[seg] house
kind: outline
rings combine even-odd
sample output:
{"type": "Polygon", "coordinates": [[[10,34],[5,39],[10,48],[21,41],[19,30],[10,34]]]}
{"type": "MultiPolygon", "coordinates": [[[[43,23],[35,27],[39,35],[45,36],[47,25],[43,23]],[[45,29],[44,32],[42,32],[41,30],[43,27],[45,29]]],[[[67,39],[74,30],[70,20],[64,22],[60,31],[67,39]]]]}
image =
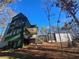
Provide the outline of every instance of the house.
{"type": "Polygon", "coordinates": [[[59,42],[65,42],[72,41],[72,37],[70,33],[66,33],[64,32],[62,33],[55,33],[56,41],[59,42]]]}
{"type": "MultiPolygon", "coordinates": [[[[6,46],[4,47],[10,48],[22,48],[23,46],[24,45],[29,44],[31,40],[31,38],[32,36],[37,34],[37,26],[35,25],[31,25],[31,24],[26,16],[21,13],[18,14],[12,18],[11,24],[10,22],[7,27],[3,37],[4,37],[3,42],[1,44],[7,43],[5,45],[0,47],[0,48],[6,46]]],[[[5,48],[5,49],[6,49],[7,48],[5,48]]]]}
{"type": "Polygon", "coordinates": [[[73,39],[71,32],[68,32],[65,30],[58,29],[60,30],[59,33],[57,27],[52,27],[52,30],[50,34],[49,32],[43,35],[43,34],[37,36],[39,37],[45,41],[52,42],[50,41],[55,42],[66,42],[74,40],[73,39]]]}

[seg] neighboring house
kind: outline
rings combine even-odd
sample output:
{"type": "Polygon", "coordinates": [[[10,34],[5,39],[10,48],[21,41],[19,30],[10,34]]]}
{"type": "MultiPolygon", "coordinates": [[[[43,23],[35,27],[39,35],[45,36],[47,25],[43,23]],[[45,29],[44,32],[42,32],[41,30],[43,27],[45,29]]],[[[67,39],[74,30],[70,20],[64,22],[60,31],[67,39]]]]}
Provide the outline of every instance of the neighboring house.
{"type": "Polygon", "coordinates": [[[45,41],[52,42],[50,41],[55,42],[61,42],[59,41],[64,42],[72,41],[73,40],[72,35],[71,33],[66,31],[66,30],[59,29],[59,34],[58,32],[58,28],[56,27],[52,27],[52,29],[51,33],[48,33],[44,35],[42,34],[37,37],[41,37],[39,38],[44,39],[45,41]],[[61,38],[61,39],[60,40],[60,38],[61,38]]]}
{"type": "Polygon", "coordinates": [[[45,35],[38,35],[39,38],[44,40],[45,41],[49,40],[48,41],[48,42],[52,42],[50,41],[55,42],[60,42],[60,38],[61,38],[61,42],[65,42],[72,41],[72,35],[70,33],[60,32],[60,34],[58,33],[53,33],[45,35]],[[50,35],[51,35],[51,36],[50,37],[50,35]]]}

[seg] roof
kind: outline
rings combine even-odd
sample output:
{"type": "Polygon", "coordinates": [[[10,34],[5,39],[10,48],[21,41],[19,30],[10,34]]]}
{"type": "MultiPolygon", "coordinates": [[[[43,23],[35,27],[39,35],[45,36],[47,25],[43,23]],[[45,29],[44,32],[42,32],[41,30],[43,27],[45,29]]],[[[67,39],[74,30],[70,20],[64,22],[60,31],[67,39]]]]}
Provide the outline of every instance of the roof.
{"type": "Polygon", "coordinates": [[[16,21],[18,18],[20,20],[21,19],[25,20],[27,22],[31,25],[28,19],[24,14],[20,13],[18,14],[12,18],[12,22],[16,21]]]}
{"type": "Polygon", "coordinates": [[[16,15],[15,15],[12,20],[22,16],[26,17],[21,13],[20,13],[16,15]]]}
{"type": "Polygon", "coordinates": [[[36,25],[32,25],[29,27],[33,28],[37,28],[37,26],[36,25]]]}

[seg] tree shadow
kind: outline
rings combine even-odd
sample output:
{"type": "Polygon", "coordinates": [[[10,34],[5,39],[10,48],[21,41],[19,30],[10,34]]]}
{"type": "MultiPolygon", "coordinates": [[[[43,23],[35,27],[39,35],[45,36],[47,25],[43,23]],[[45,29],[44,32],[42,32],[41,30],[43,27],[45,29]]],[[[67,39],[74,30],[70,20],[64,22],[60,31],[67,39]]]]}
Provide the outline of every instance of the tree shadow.
{"type": "Polygon", "coordinates": [[[76,58],[76,59],[79,59],[79,55],[76,56],[76,55],[72,55],[72,54],[79,54],[78,52],[73,52],[73,51],[64,51],[63,55],[60,55],[62,50],[59,49],[48,49],[48,48],[45,48],[45,49],[44,48],[39,49],[39,48],[35,49],[34,48],[31,49],[31,48],[27,50],[27,49],[22,51],[22,50],[16,50],[14,52],[0,52],[0,57],[8,56],[9,58],[8,59],[75,59],[76,58]],[[48,52],[50,51],[51,52],[53,53],[51,55],[52,55],[52,57],[49,54],[48,52]],[[60,54],[59,53],[57,58],[55,58],[58,55],[56,54],[57,52],[60,52],[60,54]],[[33,50],[38,50],[38,52],[35,53],[33,50]],[[43,53],[41,52],[40,54],[39,51],[42,51],[47,53],[43,53]],[[56,56],[53,55],[54,53],[56,56]],[[68,58],[65,57],[68,56],[68,58]],[[48,51],[48,52],[47,51],[48,51]],[[55,52],[56,52],[56,53],[55,52]]]}
{"type": "Polygon", "coordinates": [[[61,51],[68,53],[79,54],[79,51],[71,51],[64,49],[66,50],[62,49],[55,49],[51,48],[53,49],[47,48],[28,48],[28,50],[37,50],[46,51],[50,51],[59,52],[63,52],[61,51]]]}
{"type": "Polygon", "coordinates": [[[46,56],[48,54],[38,55],[34,55],[30,53],[23,54],[21,53],[10,53],[6,52],[4,53],[0,53],[0,57],[3,57],[7,56],[8,58],[9,59],[53,59],[55,58],[51,58],[46,56]]]}

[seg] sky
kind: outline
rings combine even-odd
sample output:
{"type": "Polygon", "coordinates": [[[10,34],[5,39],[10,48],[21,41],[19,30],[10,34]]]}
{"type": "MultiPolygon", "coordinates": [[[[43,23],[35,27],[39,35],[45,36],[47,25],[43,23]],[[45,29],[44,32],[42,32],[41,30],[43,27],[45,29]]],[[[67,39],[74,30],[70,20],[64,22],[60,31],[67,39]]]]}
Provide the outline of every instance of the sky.
{"type": "MultiPolygon", "coordinates": [[[[47,15],[44,10],[43,7],[44,7],[42,3],[42,0],[17,0],[16,3],[11,5],[11,8],[15,10],[16,12],[21,13],[19,12],[23,13],[27,18],[28,16],[28,20],[29,20],[31,24],[36,24],[39,28],[44,27],[42,26],[48,27],[48,20],[47,15]]],[[[56,23],[59,15],[59,11],[58,8],[53,7],[52,10],[54,12],[51,12],[55,14],[55,16],[52,16],[51,19],[51,24],[52,26],[56,26],[57,24],[56,23]]],[[[65,19],[65,15],[62,15],[61,18],[62,21],[60,22],[62,23],[65,21],[62,19],[65,19]]],[[[60,25],[61,25],[61,24],[60,23],[60,25]]]]}
{"type": "MultiPolygon", "coordinates": [[[[36,25],[37,25],[40,30],[43,26],[47,28],[48,28],[48,20],[47,15],[43,7],[45,7],[43,5],[43,1],[45,0],[16,0],[16,2],[12,4],[9,5],[9,7],[10,7],[18,14],[19,13],[23,13],[28,19],[31,24],[36,25]]],[[[51,25],[52,26],[57,26],[57,21],[59,14],[60,10],[58,8],[54,7],[52,9],[51,25]],[[54,14],[54,15],[53,16],[53,14],[54,14]]],[[[59,26],[63,26],[64,22],[68,21],[67,20],[65,17],[65,15],[63,12],[61,18],[60,16],[60,21],[61,21],[59,26]]],[[[0,32],[1,34],[1,29],[0,32]]]]}

